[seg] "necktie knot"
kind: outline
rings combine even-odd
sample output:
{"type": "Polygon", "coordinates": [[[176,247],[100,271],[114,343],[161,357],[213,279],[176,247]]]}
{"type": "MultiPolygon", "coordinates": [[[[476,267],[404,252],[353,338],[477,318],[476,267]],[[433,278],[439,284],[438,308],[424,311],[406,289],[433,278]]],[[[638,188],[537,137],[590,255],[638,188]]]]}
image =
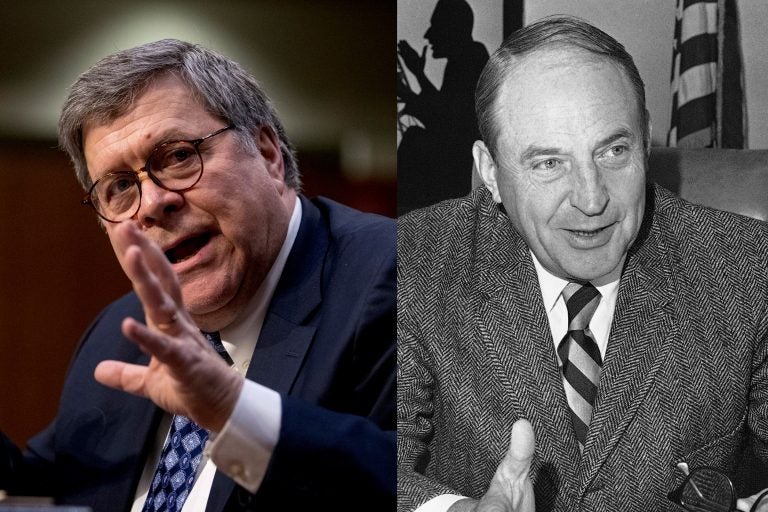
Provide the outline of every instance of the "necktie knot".
{"type": "Polygon", "coordinates": [[[600,298],[600,292],[590,283],[569,282],[563,290],[562,293],[568,313],[568,331],[582,331],[586,329],[598,305],[600,298]]]}
{"type": "Polygon", "coordinates": [[[221,340],[220,333],[216,331],[209,332],[201,331],[206,338],[216,351],[224,360],[231,367],[234,363],[231,357],[224,346],[221,340]]]}

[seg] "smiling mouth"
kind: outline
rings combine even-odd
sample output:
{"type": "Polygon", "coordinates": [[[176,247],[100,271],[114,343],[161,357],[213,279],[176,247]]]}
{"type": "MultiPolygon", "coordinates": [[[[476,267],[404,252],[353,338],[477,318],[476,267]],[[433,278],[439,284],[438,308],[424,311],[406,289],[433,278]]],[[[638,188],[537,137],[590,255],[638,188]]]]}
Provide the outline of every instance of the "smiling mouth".
{"type": "Polygon", "coordinates": [[[165,254],[169,262],[172,264],[180,263],[192,257],[203,247],[208,243],[211,237],[211,233],[206,233],[201,235],[195,236],[184,240],[174,247],[166,251],[165,254]]]}
{"type": "Polygon", "coordinates": [[[568,229],[569,232],[575,235],[583,237],[590,237],[595,236],[602,232],[610,226],[606,226],[592,230],[582,230],[568,229]]]}

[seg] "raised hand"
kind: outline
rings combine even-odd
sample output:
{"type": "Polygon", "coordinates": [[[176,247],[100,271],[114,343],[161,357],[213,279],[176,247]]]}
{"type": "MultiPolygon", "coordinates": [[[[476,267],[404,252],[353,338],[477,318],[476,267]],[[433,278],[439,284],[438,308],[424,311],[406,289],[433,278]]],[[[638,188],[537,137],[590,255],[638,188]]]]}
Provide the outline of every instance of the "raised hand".
{"type": "Polygon", "coordinates": [[[533,487],[529,475],[531,463],[535,450],[535,438],[532,427],[528,421],[520,419],[513,424],[510,440],[510,447],[497,469],[484,496],[478,501],[468,499],[457,502],[449,508],[449,512],[461,512],[465,511],[480,512],[535,512],[535,504],[533,487]]]}
{"type": "Polygon", "coordinates": [[[420,55],[411,47],[407,41],[402,40],[397,43],[398,52],[403,61],[404,64],[418,77],[424,74],[424,69],[426,61],[426,57],[427,45],[424,46],[420,55]]]}
{"type": "Polygon", "coordinates": [[[243,379],[228,367],[200,332],[183,306],[181,290],[177,279],[165,256],[158,246],[143,235],[133,222],[125,222],[115,227],[112,240],[121,265],[143,305],[147,323],[143,324],[132,318],[126,318],[122,325],[122,333],[152,357],[148,366],[135,365],[117,361],[103,361],[96,367],[95,378],[104,385],[149,398],[159,406],[172,413],[185,415],[206,429],[216,432],[220,431],[233,410],[243,384],[243,379]]]}

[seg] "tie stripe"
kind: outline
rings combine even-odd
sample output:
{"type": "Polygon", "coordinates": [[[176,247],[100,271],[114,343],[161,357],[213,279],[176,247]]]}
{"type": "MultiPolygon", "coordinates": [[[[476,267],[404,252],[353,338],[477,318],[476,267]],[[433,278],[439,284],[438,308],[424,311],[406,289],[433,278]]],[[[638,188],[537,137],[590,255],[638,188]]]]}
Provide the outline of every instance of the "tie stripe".
{"type": "Polygon", "coordinates": [[[600,300],[600,295],[596,288],[589,283],[569,283],[562,292],[568,312],[568,331],[559,345],[557,351],[562,363],[564,389],[571,412],[573,426],[581,451],[585,445],[593,408],[596,398],[602,360],[598,347],[588,327],[589,323],[600,300]]]}

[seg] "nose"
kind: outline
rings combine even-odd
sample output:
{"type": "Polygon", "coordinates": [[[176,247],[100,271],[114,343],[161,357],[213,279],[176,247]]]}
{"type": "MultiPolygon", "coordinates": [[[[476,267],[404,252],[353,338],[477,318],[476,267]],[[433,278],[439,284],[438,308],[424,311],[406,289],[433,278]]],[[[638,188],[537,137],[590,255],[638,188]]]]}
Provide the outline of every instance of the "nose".
{"type": "Polygon", "coordinates": [[[163,221],[169,215],[179,210],[184,205],[184,197],[180,192],[176,192],[165,189],[156,184],[143,169],[139,174],[140,185],[141,189],[141,200],[139,209],[136,215],[138,220],[142,226],[147,227],[155,226],[163,221]]]}
{"type": "Polygon", "coordinates": [[[597,167],[591,159],[588,161],[579,165],[574,174],[570,200],[572,205],[584,214],[588,216],[594,216],[599,215],[604,212],[609,201],[610,197],[605,182],[603,171],[597,167]]]}
{"type": "Polygon", "coordinates": [[[430,40],[431,37],[433,32],[433,28],[430,24],[430,26],[425,33],[423,37],[427,40],[430,40]]]}

